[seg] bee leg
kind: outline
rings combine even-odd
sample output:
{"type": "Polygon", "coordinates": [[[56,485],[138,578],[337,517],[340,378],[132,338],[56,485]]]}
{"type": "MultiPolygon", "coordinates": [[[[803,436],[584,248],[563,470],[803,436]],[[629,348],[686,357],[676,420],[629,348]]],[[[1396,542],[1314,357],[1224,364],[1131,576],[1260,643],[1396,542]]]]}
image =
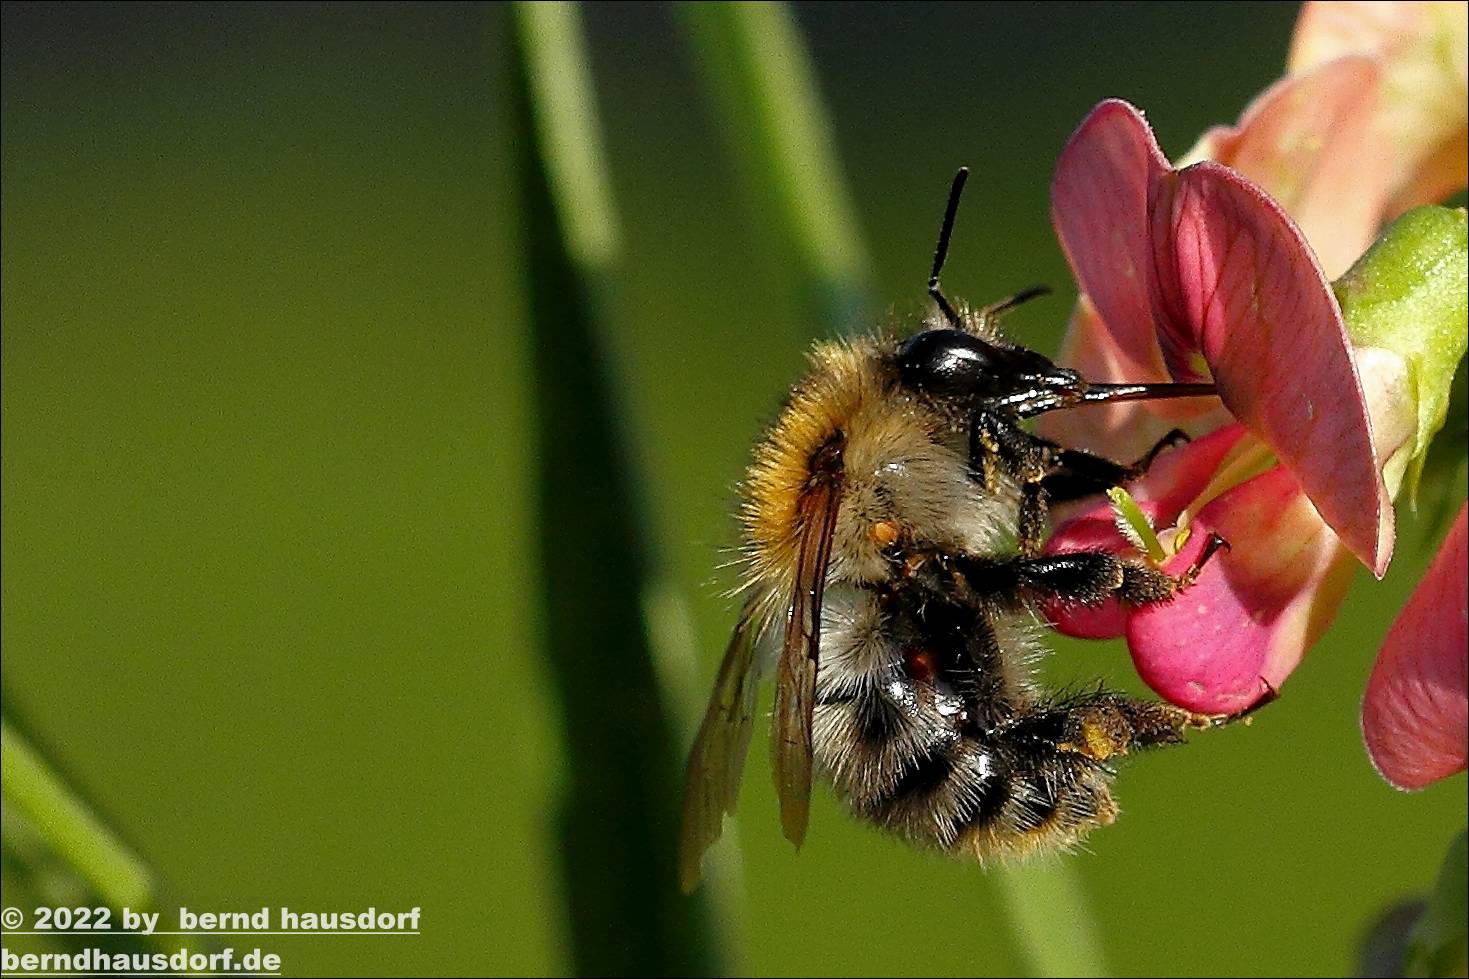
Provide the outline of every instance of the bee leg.
{"type": "Polygon", "coordinates": [[[1048,536],[1048,511],[1047,492],[1043,481],[1022,484],[1017,527],[1017,545],[1021,555],[1028,558],[1039,557],[1048,536]]]}
{"type": "Polygon", "coordinates": [[[1090,697],[1066,706],[1066,721],[1058,748],[1104,762],[1112,757],[1125,754],[1132,749],[1181,743],[1190,713],[1162,702],[1131,698],[1123,695],[1102,691],[1090,697]]]}
{"type": "Polygon", "coordinates": [[[991,493],[997,489],[997,468],[1002,465],[1011,477],[1020,484],[1020,499],[1017,517],[1017,545],[1022,555],[1035,556],[1040,553],[1048,533],[1048,504],[1045,480],[1053,468],[1058,448],[1055,444],[1032,435],[1007,420],[982,409],[974,415],[970,430],[970,471],[991,493]]]}
{"type": "Polygon", "coordinates": [[[1227,549],[1227,542],[1217,535],[1212,535],[1198,561],[1177,578],[1148,565],[1123,559],[1104,551],[1082,551],[1038,557],[1023,557],[1002,561],[965,558],[954,561],[954,571],[965,578],[969,588],[978,596],[992,600],[1014,593],[1018,589],[1037,597],[1054,598],[1086,605],[1096,605],[1113,596],[1134,607],[1168,600],[1193,583],[1204,566],[1221,548],[1227,549]]]}
{"type": "Polygon", "coordinates": [[[1164,436],[1132,465],[1124,465],[1084,451],[1064,449],[1057,452],[1053,469],[1046,477],[1047,495],[1051,502],[1065,502],[1100,493],[1114,486],[1123,485],[1145,474],[1159,455],[1166,450],[1188,442],[1190,437],[1180,429],[1174,429],[1164,436]]]}
{"type": "Polygon", "coordinates": [[[987,426],[982,421],[982,416],[976,416],[971,422],[969,434],[969,459],[968,474],[990,494],[998,490],[1000,447],[987,426]]]}
{"type": "Polygon", "coordinates": [[[1082,757],[1102,763],[1136,749],[1184,742],[1184,732],[1199,715],[1163,702],[1135,698],[1103,689],[1043,705],[1035,713],[1019,718],[1004,731],[1004,735],[1024,741],[1046,743],[1062,754],[1082,757]]]}
{"type": "Polygon", "coordinates": [[[1130,467],[1135,473],[1134,478],[1147,472],[1159,454],[1167,450],[1188,444],[1192,440],[1190,435],[1181,429],[1175,427],[1161,437],[1151,448],[1130,467]]]}
{"type": "Polygon", "coordinates": [[[977,447],[983,449],[990,456],[987,465],[1002,464],[1010,476],[1022,484],[1039,482],[1052,472],[1059,449],[1055,444],[1026,432],[1011,421],[988,410],[981,409],[975,413],[971,422],[970,435],[971,467],[977,447]]]}

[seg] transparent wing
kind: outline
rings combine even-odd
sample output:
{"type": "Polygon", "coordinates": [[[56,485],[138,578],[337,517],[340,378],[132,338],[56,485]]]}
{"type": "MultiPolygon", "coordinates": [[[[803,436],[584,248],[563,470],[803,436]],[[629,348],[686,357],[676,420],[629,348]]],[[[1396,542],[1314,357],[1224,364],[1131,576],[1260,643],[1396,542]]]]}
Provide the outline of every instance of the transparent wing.
{"type": "Polygon", "coordinates": [[[840,497],[836,482],[823,481],[807,490],[798,503],[801,535],[796,579],[778,666],[772,750],[776,788],[780,804],[783,832],[787,839],[798,846],[803,842],[808,822],[812,777],[812,721],[818,662],[822,602],[840,497]]]}
{"type": "Polygon", "coordinates": [[[699,883],[703,853],[721,836],[724,815],[734,811],[750,739],[760,678],[756,663],[756,645],[761,631],[754,598],[745,606],[727,648],[716,681],[715,688],[687,762],[682,825],[679,844],[679,879],[684,892],[691,892],[699,883]]]}

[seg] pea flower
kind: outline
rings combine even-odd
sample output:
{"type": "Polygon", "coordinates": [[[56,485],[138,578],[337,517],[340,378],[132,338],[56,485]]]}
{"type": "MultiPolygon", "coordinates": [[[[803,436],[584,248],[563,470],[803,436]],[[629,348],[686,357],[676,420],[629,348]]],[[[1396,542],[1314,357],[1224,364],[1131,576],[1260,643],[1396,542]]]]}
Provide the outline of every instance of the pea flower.
{"type": "MultiPolygon", "coordinates": [[[[1344,57],[1369,56],[1380,66],[1381,90],[1368,120],[1374,141],[1382,147],[1388,193],[1383,218],[1388,220],[1414,207],[1438,201],[1465,186],[1469,132],[1469,6],[1461,2],[1318,2],[1304,4],[1293,38],[1287,67],[1292,77],[1309,73],[1344,57]]],[[[1346,193],[1337,199],[1340,206],[1354,206],[1346,193]]]]}
{"type": "MultiPolygon", "coordinates": [[[[1125,634],[1141,677],[1166,699],[1204,712],[1239,712],[1281,684],[1333,618],[1349,583],[1354,556],[1381,577],[1394,546],[1392,498],[1418,472],[1428,441],[1443,422],[1448,381],[1464,351],[1463,214],[1439,210],[1403,218],[1404,231],[1329,288],[1377,235],[1383,222],[1407,207],[1463,185],[1463,5],[1307,4],[1297,31],[1290,74],[1260,96],[1234,127],[1215,127],[1174,169],[1162,154],[1140,113],[1123,102],[1104,102],[1083,122],[1061,155],[1053,185],[1053,219],[1082,291],[1060,359],[1095,380],[1215,380],[1220,401],[1131,403],[1080,409],[1045,420],[1043,433],[1116,458],[1138,458],[1173,427],[1202,437],[1165,455],[1130,490],[1166,546],[1162,566],[1176,575],[1193,565],[1213,533],[1231,543],[1175,602],[1138,609],[1053,606],[1049,611],[1061,630],[1090,638],[1125,634]],[[1430,270],[1409,283],[1383,269],[1430,270]]],[[[1133,549],[1105,500],[1058,523],[1050,550],[1133,549]]]]}
{"type": "MultiPolygon", "coordinates": [[[[1117,360],[1145,379],[1214,380],[1223,406],[1195,416],[1206,425],[1237,418],[1190,445],[1163,454],[1149,476],[1133,486],[1135,499],[1155,525],[1173,529],[1166,570],[1179,575],[1195,561],[1213,532],[1229,541],[1233,550],[1206,565],[1194,584],[1174,602],[1126,611],[1051,608],[1061,630],[1089,635],[1125,633],[1141,676],[1165,698],[1196,710],[1226,713],[1245,709],[1283,681],[1334,612],[1348,581],[1347,551],[1381,573],[1392,551],[1392,511],[1363,387],[1337,303],[1303,235],[1277,203],[1232,170],[1208,161],[1177,171],[1166,162],[1140,112],[1125,103],[1109,100],[1093,111],[1062,152],[1053,186],[1054,222],[1085,297],[1080,315],[1110,335],[1117,360]]],[[[1106,502],[1056,528],[1050,547],[1059,551],[1088,547],[1128,548],[1106,502]]],[[[1387,456],[1407,434],[1386,433],[1387,456]]]]}

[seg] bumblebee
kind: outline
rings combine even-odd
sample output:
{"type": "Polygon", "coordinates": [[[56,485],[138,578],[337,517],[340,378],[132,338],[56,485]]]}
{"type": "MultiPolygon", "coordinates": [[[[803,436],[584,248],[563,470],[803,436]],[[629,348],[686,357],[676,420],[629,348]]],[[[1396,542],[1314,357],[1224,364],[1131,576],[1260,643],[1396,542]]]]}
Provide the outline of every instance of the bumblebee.
{"type": "Polygon", "coordinates": [[[960,169],[951,187],[928,284],[931,308],[915,328],[815,344],[809,370],[757,446],[742,488],[744,603],[689,759],[680,848],[680,880],[687,891],[698,883],[701,858],[734,808],[753,725],[760,676],[775,668],[772,756],[784,835],[799,846],[806,832],[813,772],[823,775],[857,816],[919,844],[984,861],[1074,844],[1118,814],[1109,789],[1113,759],[1135,749],[1180,742],[1186,729],[1231,721],[1109,691],[1057,695],[1033,680],[1035,604],[1047,598],[1093,605],[1112,597],[1134,605],[1169,601],[1225,543],[1213,537],[1195,566],[1176,578],[1151,565],[1099,551],[1044,556],[1049,505],[1098,493],[1138,477],[1178,433],[1133,463],[1120,463],[1039,438],[1022,426],[1025,418],[1094,402],[1214,396],[1211,384],[1096,384],[997,333],[1003,313],[1046,291],[1037,287],[983,309],[951,304],[938,284],[967,170],[960,169]]]}

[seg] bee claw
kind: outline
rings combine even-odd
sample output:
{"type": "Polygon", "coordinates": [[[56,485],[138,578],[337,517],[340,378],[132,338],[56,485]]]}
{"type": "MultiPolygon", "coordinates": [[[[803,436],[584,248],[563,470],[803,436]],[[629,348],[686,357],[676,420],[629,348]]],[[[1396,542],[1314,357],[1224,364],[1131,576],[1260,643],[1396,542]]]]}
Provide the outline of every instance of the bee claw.
{"type": "Polygon", "coordinates": [[[1204,567],[1219,550],[1230,552],[1232,548],[1228,541],[1217,533],[1211,533],[1200,556],[1178,579],[1178,585],[1180,590],[1191,586],[1195,584],[1204,567]]]}
{"type": "Polygon", "coordinates": [[[1242,722],[1248,726],[1252,721],[1255,713],[1269,704],[1279,699],[1280,695],[1278,690],[1267,680],[1262,675],[1259,679],[1264,688],[1264,692],[1251,704],[1239,711],[1230,714],[1210,715],[1210,727],[1221,727],[1238,722],[1242,722]]]}

